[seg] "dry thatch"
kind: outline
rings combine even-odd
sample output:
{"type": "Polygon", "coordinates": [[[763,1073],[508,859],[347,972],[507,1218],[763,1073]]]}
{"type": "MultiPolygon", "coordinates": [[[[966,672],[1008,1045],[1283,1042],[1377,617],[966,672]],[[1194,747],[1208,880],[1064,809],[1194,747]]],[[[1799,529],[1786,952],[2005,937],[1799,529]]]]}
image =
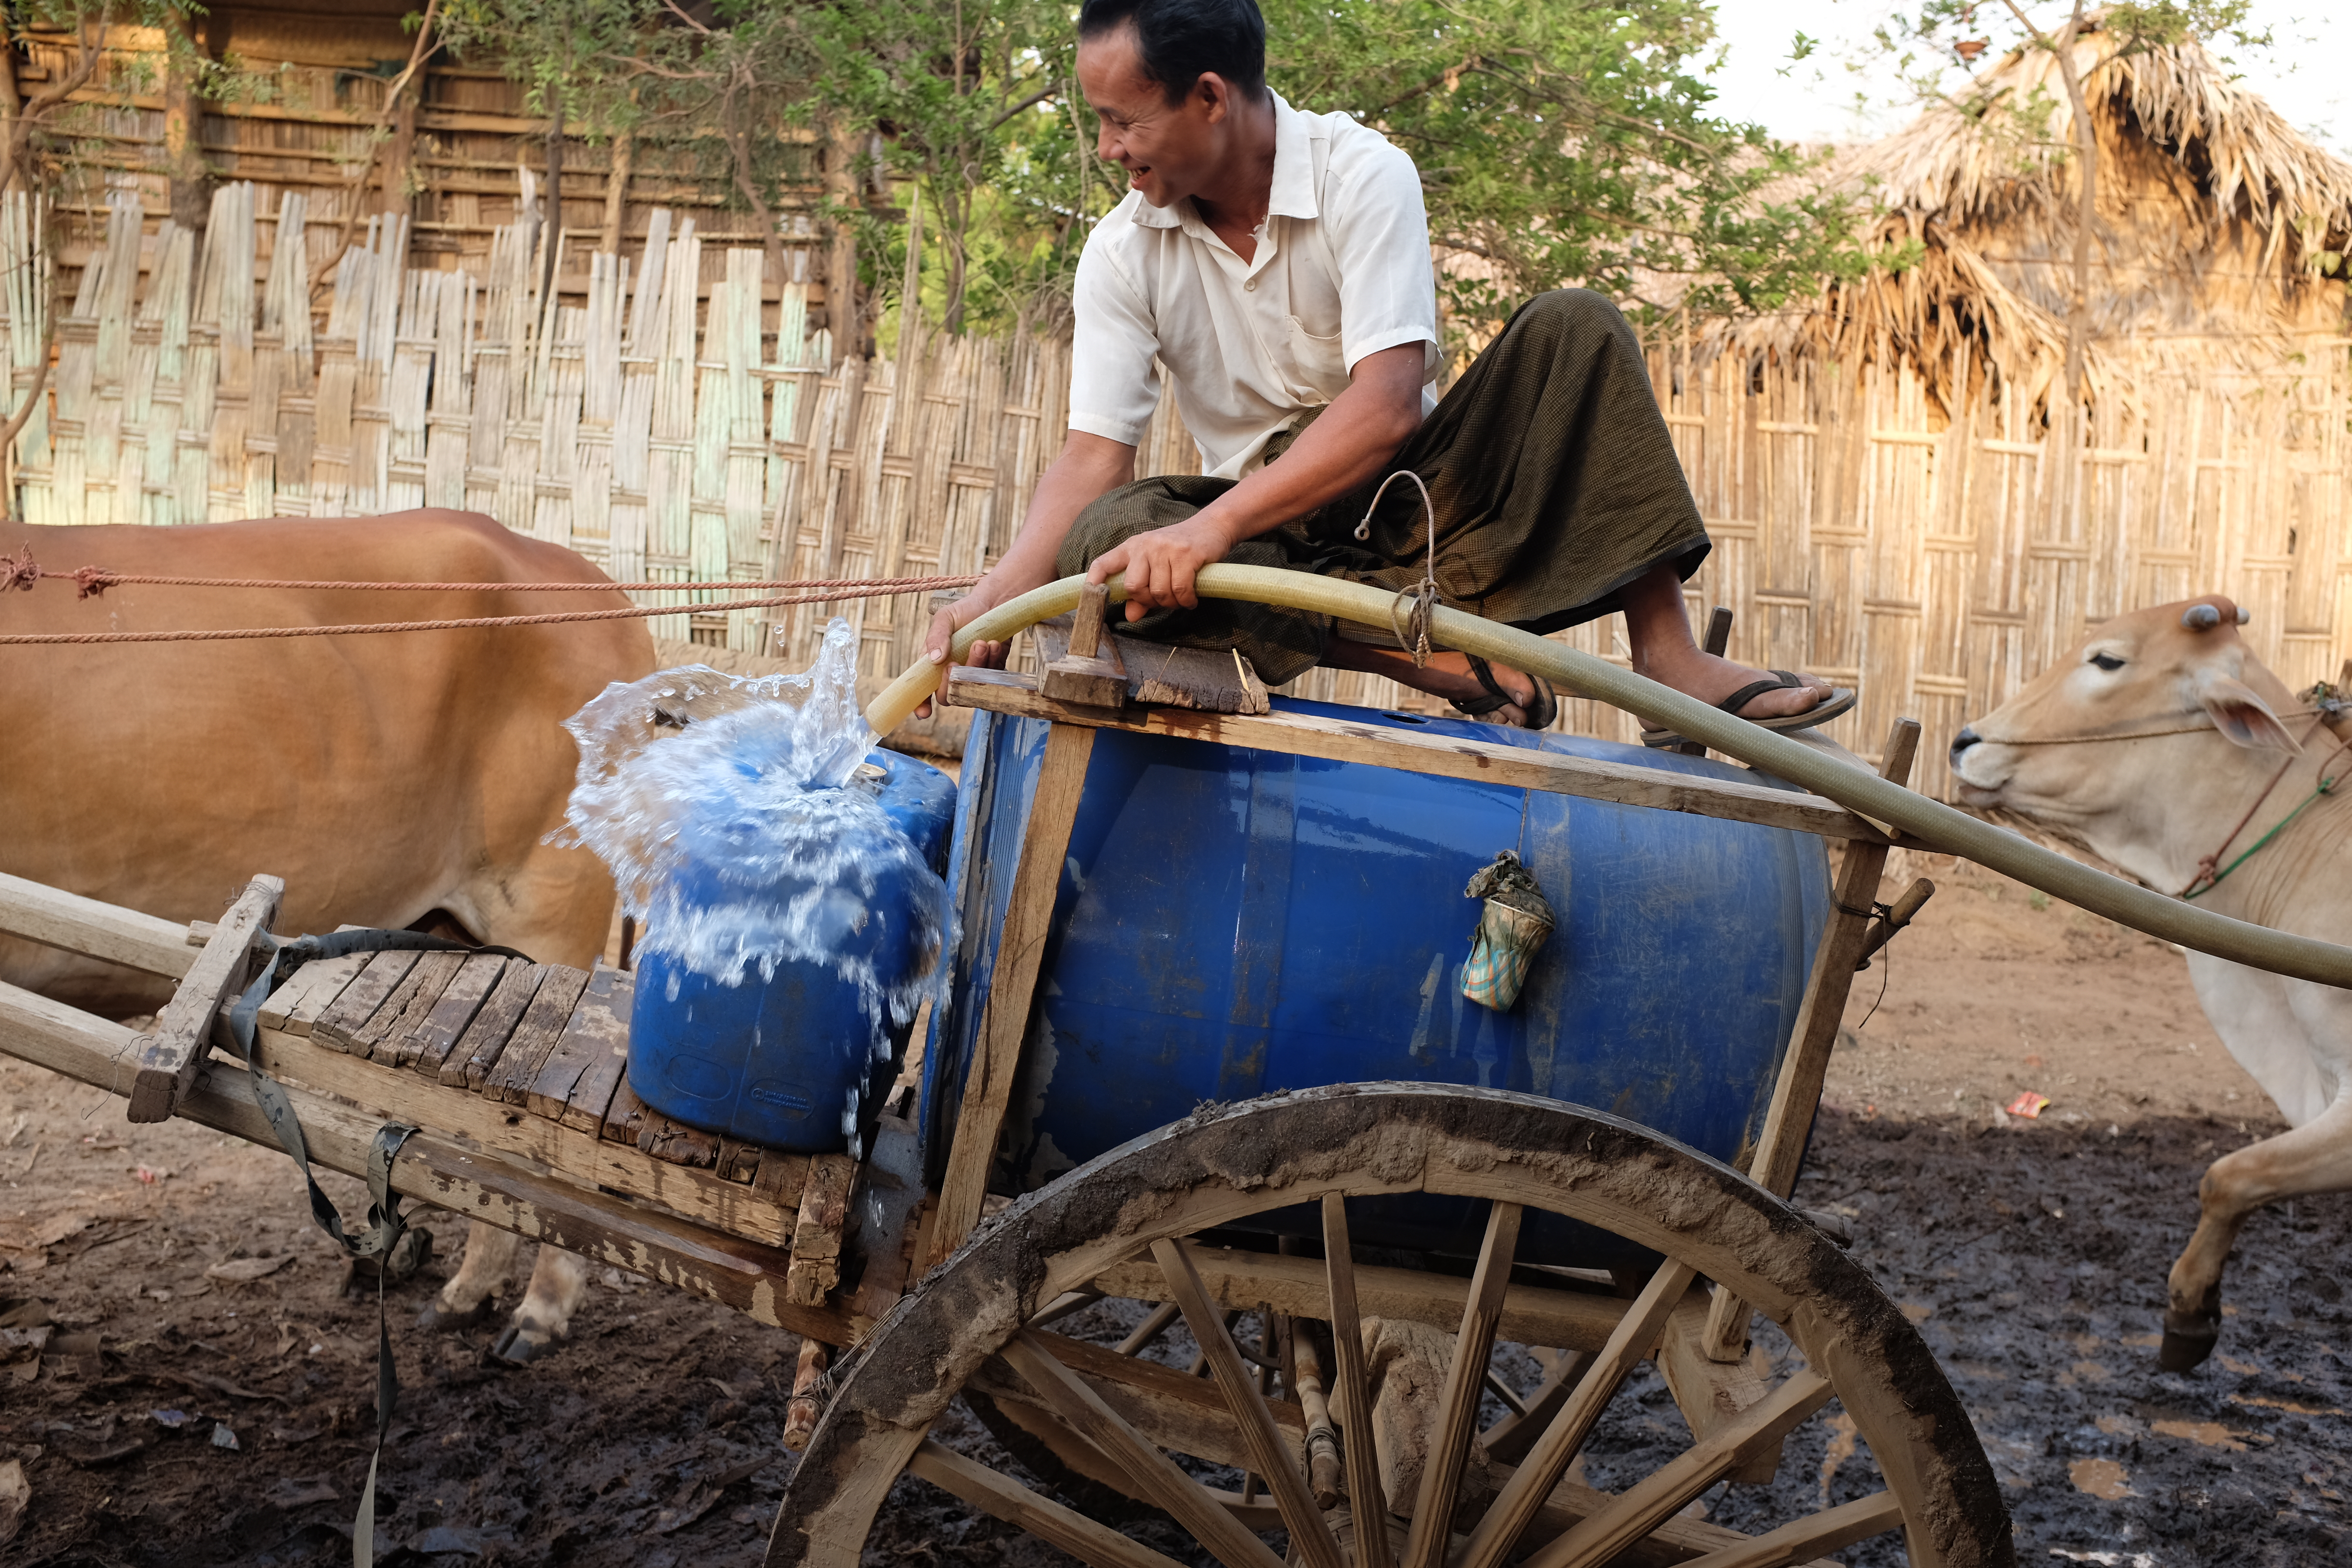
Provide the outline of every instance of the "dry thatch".
{"type": "MultiPolygon", "coordinates": [[[[2352,250],[2352,166],[2308,142],[2194,43],[2132,51],[2095,26],[2073,45],[2100,151],[2089,316],[2091,395],[2135,399],[2136,367],[2189,357],[2249,368],[2294,351],[2293,340],[2345,330],[2346,288],[2315,267],[2322,253],[2352,250]]],[[[2031,47],[2010,55],[1965,96],[1931,108],[1903,132],[1832,159],[1825,176],[1881,207],[1871,237],[1874,246],[1924,245],[1916,266],[1828,288],[1811,308],[1719,329],[1717,346],[1834,359],[1908,362],[1948,410],[1990,378],[2041,403],[2060,374],[2074,282],[2073,257],[2080,177],[2072,111],[2053,53],[2031,47]]]]}

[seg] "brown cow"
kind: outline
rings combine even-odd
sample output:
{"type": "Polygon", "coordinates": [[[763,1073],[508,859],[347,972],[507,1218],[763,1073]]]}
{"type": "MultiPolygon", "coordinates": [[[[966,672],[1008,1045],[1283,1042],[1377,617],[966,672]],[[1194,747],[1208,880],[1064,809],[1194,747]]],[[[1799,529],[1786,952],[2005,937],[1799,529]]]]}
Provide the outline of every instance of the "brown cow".
{"type": "MultiPolygon", "coordinates": [[[[655,662],[645,622],[625,620],[544,626],[219,642],[0,647],[0,732],[9,736],[0,776],[0,870],[174,921],[215,918],[254,872],[285,878],[281,931],[446,924],[543,961],[586,966],[604,948],[615,899],[609,874],[591,854],[542,842],[562,819],[578,755],[560,723],[612,681],[641,679],[655,662]]],[[[624,607],[619,592],[530,595],[500,590],[499,583],[605,581],[573,552],[517,535],[480,514],[427,510],[370,520],[278,520],[173,528],[0,526],[0,556],[25,552],[51,573],[93,564],[129,574],[484,584],[479,590],[397,593],[114,586],[80,600],[71,581],[44,580],[0,597],[0,631],[56,632],[239,627],[465,617],[624,607]]],[[[100,1013],[150,1012],[169,994],[169,983],[19,941],[0,938],[0,978],[100,1013]]],[[[585,1282],[581,1260],[545,1247],[501,1352],[520,1360],[563,1331],[585,1282]]],[[[515,1258],[515,1237],[477,1224],[465,1263],[426,1317],[450,1324],[478,1318],[515,1258]]]]}
{"type": "MultiPolygon", "coordinates": [[[[2150,886],[2243,921],[2340,943],[2352,939],[2352,785],[2327,791],[2322,782],[2352,774],[2352,723],[2312,710],[2256,660],[2237,632],[2244,615],[2219,595],[2126,614],[2096,628],[2074,652],[1954,740],[1951,762],[1964,804],[2004,809],[2083,846],[2150,886]]],[[[2352,1189],[2352,993],[2189,952],[2189,970],[2209,1019],[2230,1050],[2277,1104],[2293,1129],[2214,1162],[2201,1181],[2200,1226],[2171,1271],[2161,1362],[2170,1371],[2200,1363],[2218,1342],[2220,1277],[2241,1224],[2257,1207],[2303,1194],[2352,1189]]]]}

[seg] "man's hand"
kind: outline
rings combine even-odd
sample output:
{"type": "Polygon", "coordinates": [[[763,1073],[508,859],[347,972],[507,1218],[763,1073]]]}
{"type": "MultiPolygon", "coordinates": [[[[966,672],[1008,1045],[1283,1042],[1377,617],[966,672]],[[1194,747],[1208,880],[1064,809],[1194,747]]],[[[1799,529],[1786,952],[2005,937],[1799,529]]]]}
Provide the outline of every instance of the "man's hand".
{"type": "Polygon", "coordinates": [[[1118,574],[1125,574],[1126,618],[1132,623],[1155,608],[1194,607],[1198,603],[1193,579],[1201,567],[1222,561],[1234,541],[1215,517],[1213,507],[1173,525],[1136,534],[1096,559],[1089,567],[1087,580],[1097,584],[1118,574]]]}
{"type": "MultiPolygon", "coordinates": [[[[992,602],[983,597],[977,585],[972,593],[937,610],[923,642],[927,658],[935,666],[950,665],[954,634],[992,606],[992,602]]],[[[960,662],[975,668],[1003,668],[1010,644],[1003,642],[974,642],[960,662]]],[[[932,700],[928,699],[916,710],[916,718],[929,718],[933,711],[932,700]]]]}

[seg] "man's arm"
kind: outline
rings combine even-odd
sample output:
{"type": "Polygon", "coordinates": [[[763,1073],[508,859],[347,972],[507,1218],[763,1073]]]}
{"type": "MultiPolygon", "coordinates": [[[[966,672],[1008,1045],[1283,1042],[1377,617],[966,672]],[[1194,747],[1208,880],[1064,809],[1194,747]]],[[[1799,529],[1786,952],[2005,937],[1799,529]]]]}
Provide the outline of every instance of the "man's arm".
{"type": "Polygon", "coordinates": [[[1261,467],[1210,505],[1181,523],[1135,535],[1092,563],[1087,580],[1097,583],[1125,572],[1129,620],[1138,619],[1153,607],[1197,605],[1192,581],[1200,567],[1222,560],[1234,545],[1340,498],[1378,476],[1421,425],[1425,345],[1416,342],[1369,353],[1354,366],[1349,384],[1275,462],[1261,467]]]}
{"type": "MultiPolygon", "coordinates": [[[[1093,500],[1133,479],[1137,447],[1099,436],[1072,430],[1061,452],[1039,479],[1022,528],[1012,546],[965,597],[936,613],[926,640],[926,654],[934,664],[949,662],[954,632],[990,609],[1054,579],[1055,556],[1076,517],[1093,500]]],[[[979,667],[1003,668],[1006,644],[974,643],[965,661],[979,667]]]]}
{"type": "MultiPolygon", "coordinates": [[[[1339,498],[1378,475],[1421,424],[1424,349],[1419,342],[1380,351],[1357,363],[1349,385],[1275,463],[1265,465],[1185,522],[1136,535],[1097,559],[1087,573],[1092,583],[1126,571],[1130,621],[1156,605],[1194,605],[1193,577],[1200,566],[1219,561],[1237,543],[1339,498]]],[[[1055,559],[1073,521],[1088,503],[1133,478],[1135,447],[1075,430],[1039,483],[1016,542],[968,595],[936,614],[926,640],[926,654],[935,665],[949,662],[954,632],[983,613],[1053,579],[1055,559]]],[[[974,666],[1002,668],[1004,644],[974,644],[964,658],[974,666]]]]}

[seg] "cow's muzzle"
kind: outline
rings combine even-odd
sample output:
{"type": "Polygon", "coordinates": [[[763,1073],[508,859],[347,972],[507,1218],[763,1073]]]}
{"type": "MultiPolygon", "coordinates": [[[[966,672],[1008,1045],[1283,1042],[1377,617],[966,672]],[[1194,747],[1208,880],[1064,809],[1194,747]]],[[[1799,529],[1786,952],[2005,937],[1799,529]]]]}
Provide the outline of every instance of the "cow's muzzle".
{"type": "Polygon", "coordinates": [[[1967,770],[1968,753],[1986,739],[1969,727],[1964,727],[1953,739],[1949,751],[1949,763],[1952,775],[1964,803],[1979,805],[1990,804],[1998,786],[1985,784],[1970,778],[1967,770]]]}

